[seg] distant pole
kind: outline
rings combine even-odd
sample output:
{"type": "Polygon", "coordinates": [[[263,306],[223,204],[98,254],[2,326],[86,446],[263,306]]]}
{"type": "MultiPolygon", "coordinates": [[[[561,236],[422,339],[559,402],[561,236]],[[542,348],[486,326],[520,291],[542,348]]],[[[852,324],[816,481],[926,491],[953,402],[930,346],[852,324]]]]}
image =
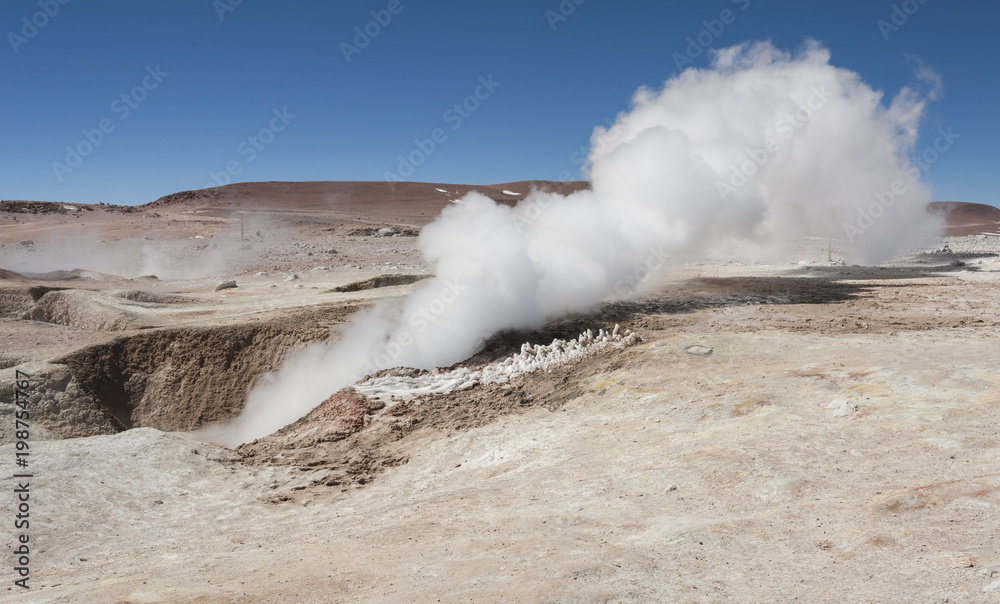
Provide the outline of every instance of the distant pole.
{"type": "Polygon", "coordinates": [[[828,247],[828,262],[832,264],[833,263],[832,254],[832,243],[833,237],[836,208],[832,206],[831,211],[831,216],[829,236],[828,247]]]}

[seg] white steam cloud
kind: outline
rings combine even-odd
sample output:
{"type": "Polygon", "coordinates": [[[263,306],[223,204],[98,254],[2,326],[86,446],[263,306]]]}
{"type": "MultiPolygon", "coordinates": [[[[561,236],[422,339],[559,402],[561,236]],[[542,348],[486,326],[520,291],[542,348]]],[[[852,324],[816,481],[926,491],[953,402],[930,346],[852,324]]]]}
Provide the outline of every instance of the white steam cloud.
{"type": "Polygon", "coordinates": [[[833,215],[839,237],[852,241],[857,261],[880,262],[935,235],[940,225],[925,210],[931,194],[909,163],[926,102],[912,89],[904,89],[888,104],[854,72],[832,66],[828,50],[810,42],[797,56],[782,52],[767,43],[741,45],[716,52],[710,69],[689,69],[666,83],[662,90],[639,89],[629,112],[620,114],[614,126],[595,130],[589,163],[593,190],[566,196],[535,192],[514,207],[502,206],[475,192],[444,210],[437,220],[423,229],[418,244],[436,276],[403,300],[385,300],[356,318],[334,345],[315,345],[296,355],[251,391],[244,413],[230,426],[212,429],[207,435],[233,444],[261,437],[299,418],[337,390],[378,369],[400,366],[428,369],[452,364],[473,355],[489,336],[503,329],[537,328],[553,317],[593,309],[652,259],[707,253],[740,241],[763,249],[780,240],[809,234],[828,235],[833,215]]]}
{"type": "MultiPolygon", "coordinates": [[[[259,257],[259,247],[251,250],[239,239],[238,224],[230,225],[217,221],[223,228],[203,229],[207,237],[166,237],[160,234],[155,224],[149,231],[154,237],[140,238],[120,227],[116,229],[105,227],[107,232],[103,234],[97,228],[85,228],[73,233],[70,228],[32,235],[33,246],[25,246],[17,244],[0,246],[0,267],[28,276],[39,276],[49,272],[79,269],[127,278],[154,275],[160,278],[175,280],[197,279],[228,275],[242,264],[259,257]]],[[[188,230],[195,233],[195,226],[188,230]]]]}

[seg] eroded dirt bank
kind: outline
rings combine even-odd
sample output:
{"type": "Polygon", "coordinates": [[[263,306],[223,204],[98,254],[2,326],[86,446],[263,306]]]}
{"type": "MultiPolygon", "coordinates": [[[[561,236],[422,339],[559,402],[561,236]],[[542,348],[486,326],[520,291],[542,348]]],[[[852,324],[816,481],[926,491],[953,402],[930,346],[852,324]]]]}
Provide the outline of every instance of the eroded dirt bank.
{"type": "Polygon", "coordinates": [[[343,322],[354,308],[332,307],[263,323],[212,328],[208,327],[164,330],[122,338],[81,350],[56,361],[69,367],[83,389],[111,413],[124,428],[151,427],[166,431],[193,430],[208,424],[229,419],[242,410],[248,389],[259,376],[280,366],[289,352],[311,342],[328,338],[332,326],[343,322]]]}
{"type": "MultiPolygon", "coordinates": [[[[91,345],[51,361],[20,364],[18,369],[32,375],[33,387],[30,395],[37,438],[69,438],[107,434],[140,427],[151,427],[166,431],[188,431],[233,418],[243,407],[247,393],[258,377],[281,366],[288,353],[312,342],[329,338],[331,329],[344,322],[357,306],[339,304],[294,312],[287,317],[233,325],[154,330],[116,337],[110,341],[91,345]]],[[[13,392],[0,393],[5,418],[11,414],[13,392]]],[[[6,443],[13,437],[5,421],[2,433],[6,443]]],[[[13,368],[0,373],[13,380],[13,368]]]]}

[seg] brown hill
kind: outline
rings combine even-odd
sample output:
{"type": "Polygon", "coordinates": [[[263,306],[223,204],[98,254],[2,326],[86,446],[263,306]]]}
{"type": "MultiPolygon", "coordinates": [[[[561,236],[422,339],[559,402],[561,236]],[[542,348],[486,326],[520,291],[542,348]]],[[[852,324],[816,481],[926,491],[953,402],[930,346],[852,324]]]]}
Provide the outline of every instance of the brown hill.
{"type": "MultiPolygon", "coordinates": [[[[333,212],[347,216],[366,216],[380,221],[421,226],[435,217],[443,207],[472,191],[478,191],[499,202],[512,205],[536,189],[565,195],[589,188],[591,183],[582,181],[525,181],[488,185],[465,185],[409,182],[389,183],[382,181],[310,181],[306,182],[249,182],[175,193],[140,206],[120,206],[105,204],[72,204],[82,211],[102,210],[129,214],[137,212],[150,213],[157,208],[190,209],[209,216],[228,216],[235,210],[275,210],[294,213],[333,212]]],[[[946,236],[960,236],[987,233],[1000,233],[1000,208],[983,204],[948,201],[929,203],[929,210],[946,218],[946,236]]],[[[0,203],[0,212],[17,213],[68,213],[62,202],[6,201],[0,203]]]]}
{"type": "MultiPolygon", "coordinates": [[[[465,185],[407,182],[397,183],[377,182],[278,182],[240,183],[207,189],[175,193],[140,207],[144,211],[166,206],[195,208],[208,215],[231,213],[234,209],[251,210],[278,210],[289,212],[333,211],[348,216],[365,216],[380,221],[421,226],[435,217],[443,207],[472,191],[479,191],[498,202],[512,205],[536,189],[558,193],[565,195],[589,188],[589,182],[526,181],[491,185],[465,185]]],[[[929,210],[946,218],[946,236],[960,236],[1000,232],[1000,209],[989,205],[960,202],[931,202],[929,210]]]]}
{"type": "Polygon", "coordinates": [[[1000,208],[983,204],[960,202],[932,202],[929,207],[930,211],[944,216],[947,224],[946,235],[951,236],[962,236],[986,233],[1000,233],[1000,208]]]}
{"type": "Polygon", "coordinates": [[[167,206],[173,208],[184,206],[201,210],[203,214],[228,213],[234,209],[253,210],[281,210],[285,212],[334,212],[354,216],[375,216],[384,221],[422,225],[435,217],[443,207],[472,191],[477,191],[499,202],[512,205],[535,189],[566,194],[589,188],[589,182],[526,181],[491,185],[464,185],[408,182],[388,183],[383,181],[369,182],[277,182],[239,183],[213,188],[175,193],[140,207],[144,212],[167,206]]]}

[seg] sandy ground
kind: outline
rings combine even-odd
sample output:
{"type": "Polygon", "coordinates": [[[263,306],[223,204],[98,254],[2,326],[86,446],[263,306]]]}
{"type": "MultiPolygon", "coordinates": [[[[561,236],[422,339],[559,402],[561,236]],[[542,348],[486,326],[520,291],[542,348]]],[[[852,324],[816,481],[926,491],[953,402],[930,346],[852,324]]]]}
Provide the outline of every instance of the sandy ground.
{"type": "MultiPolygon", "coordinates": [[[[643,343],[515,384],[509,405],[500,391],[482,390],[417,402],[398,416],[374,422],[349,438],[305,451],[231,450],[153,427],[148,408],[183,404],[153,396],[122,417],[132,429],[104,436],[31,442],[32,590],[13,587],[12,555],[5,556],[3,599],[30,602],[919,602],[1000,602],[1000,331],[1000,238],[971,235],[880,267],[828,265],[820,242],[800,241],[785,261],[776,264],[692,263],[659,273],[643,294],[524,337],[540,340],[590,324],[622,323],[639,332],[643,343]]],[[[69,281],[4,279],[4,381],[16,366],[62,366],[59,358],[118,341],[177,339],[177,334],[275,325],[291,313],[313,309],[282,335],[305,342],[348,316],[338,310],[409,291],[412,284],[338,294],[330,289],[385,273],[424,274],[412,236],[351,235],[351,223],[317,210],[313,218],[263,230],[258,253],[207,276],[149,279],[115,276],[83,263],[48,268],[96,270],[69,281]],[[346,259],[323,271],[316,256],[330,246],[346,259]],[[130,290],[184,297],[170,302],[166,298],[120,297],[130,290]],[[31,300],[29,287],[71,287],[31,300]],[[63,324],[18,318],[42,305],[39,314],[63,324]],[[225,277],[238,280],[237,289],[211,291],[225,277]]],[[[22,250],[20,228],[10,221],[0,226],[6,269],[28,254],[46,254],[47,239],[36,235],[33,253],[22,250]]],[[[102,210],[90,212],[110,224],[136,220],[128,229],[178,219],[161,205],[158,218],[141,219],[102,210]]],[[[33,217],[33,233],[60,230],[80,217],[33,217]]],[[[372,214],[375,226],[419,227],[421,223],[372,214]]],[[[277,354],[263,344],[248,344],[247,354],[277,354]]],[[[154,367],[142,369],[146,384],[163,378],[154,367]]],[[[10,522],[4,521],[3,544],[13,549],[10,522]]],[[[13,500],[7,496],[0,513],[13,518],[13,500]]],[[[14,459],[14,446],[4,445],[0,459],[14,459]]],[[[79,393],[87,394],[88,375],[79,374],[79,393]]],[[[16,485],[5,473],[2,489],[10,494],[16,485]]],[[[180,204],[176,216],[204,208],[180,204]]],[[[203,240],[182,239],[181,250],[203,240]]],[[[167,227],[161,237],[181,241],[167,227]]]]}

